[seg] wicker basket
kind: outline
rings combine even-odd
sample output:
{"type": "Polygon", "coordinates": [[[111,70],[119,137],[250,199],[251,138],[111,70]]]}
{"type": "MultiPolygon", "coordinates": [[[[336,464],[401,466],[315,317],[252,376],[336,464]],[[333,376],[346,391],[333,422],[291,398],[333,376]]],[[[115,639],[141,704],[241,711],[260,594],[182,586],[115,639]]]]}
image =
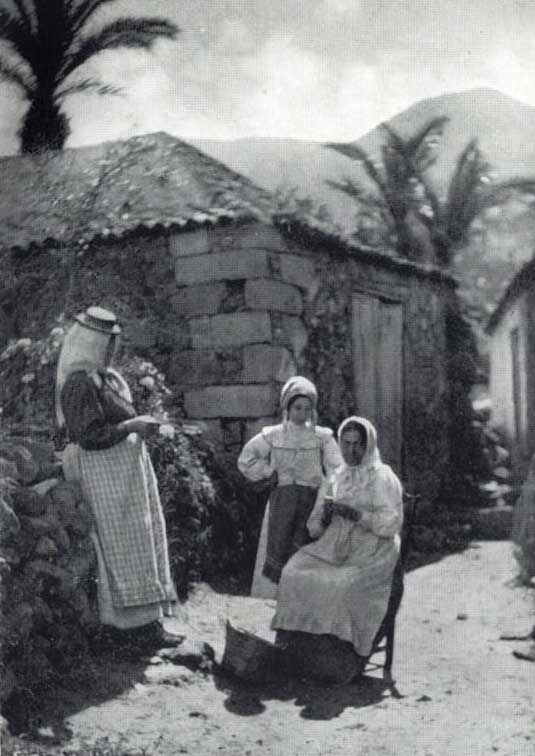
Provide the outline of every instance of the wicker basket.
{"type": "Polygon", "coordinates": [[[275,678],[280,672],[283,654],[283,650],[272,643],[245,630],[235,627],[227,620],[226,625],[226,641],[221,666],[224,670],[238,677],[249,680],[263,681],[275,678]]]}

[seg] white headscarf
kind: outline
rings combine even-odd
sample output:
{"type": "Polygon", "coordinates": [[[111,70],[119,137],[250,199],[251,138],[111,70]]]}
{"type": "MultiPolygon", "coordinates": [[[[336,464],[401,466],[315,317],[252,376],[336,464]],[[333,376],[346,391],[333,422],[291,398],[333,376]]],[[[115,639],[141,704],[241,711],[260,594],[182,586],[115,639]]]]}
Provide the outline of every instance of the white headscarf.
{"type": "Polygon", "coordinates": [[[62,428],[66,422],[61,405],[61,392],[68,376],[77,370],[95,371],[104,369],[108,367],[107,362],[110,352],[110,342],[117,337],[84,326],[81,322],[76,322],[66,334],[58,362],[55,391],[56,417],[58,427],[62,428]]]}
{"type": "Polygon", "coordinates": [[[282,387],[280,400],[283,416],[283,422],[286,427],[288,420],[288,406],[291,400],[299,396],[304,396],[310,400],[312,407],[311,420],[307,422],[307,426],[316,426],[317,416],[316,408],[318,397],[316,388],[310,380],[302,376],[292,376],[282,387]]]}
{"type": "MultiPolygon", "coordinates": [[[[356,416],[352,416],[345,419],[339,427],[337,435],[340,446],[341,444],[342,436],[348,425],[355,424],[363,428],[366,436],[366,449],[362,460],[359,465],[353,466],[348,465],[345,461],[342,469],[351,473],[351,486],[365,487],[369,484],[382,464],[380,453],[377,444],[377,433],[375,428],[371,422],[365,418],[356,416]]],[[[339,479],[344,477],[343,471],[339,479]]]]}

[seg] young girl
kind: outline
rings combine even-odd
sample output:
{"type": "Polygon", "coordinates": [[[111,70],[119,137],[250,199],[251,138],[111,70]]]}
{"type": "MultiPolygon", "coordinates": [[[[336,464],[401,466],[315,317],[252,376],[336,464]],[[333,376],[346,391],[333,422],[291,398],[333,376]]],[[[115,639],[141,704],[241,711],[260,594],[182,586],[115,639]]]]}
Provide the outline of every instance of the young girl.
{"type": "Polygon", "coordinates": [[[299,548],[310,540],[306,526],[307,520],[314,506],[320,485],[324,476],[329,476],[343,461],[340,451],[330,428],[316,426],[317,390],[307,378],[297,376],[288,380],[281,392],[282,424],[265,427],[245,445],[238,460],[238,466],[243,475],[253,482],[271,478],[275,486],[270,495],[262,526],[251,593],[254,597],[272,598],[276,596],[278,582],[283,568],[288,560],[299,548]]]}

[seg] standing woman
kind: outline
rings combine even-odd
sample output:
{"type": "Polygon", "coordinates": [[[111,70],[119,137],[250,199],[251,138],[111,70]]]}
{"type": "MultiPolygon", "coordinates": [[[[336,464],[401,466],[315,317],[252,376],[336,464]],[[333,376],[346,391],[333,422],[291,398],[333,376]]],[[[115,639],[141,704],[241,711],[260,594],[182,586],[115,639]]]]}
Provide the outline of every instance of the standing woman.
{"type": "Polygon", "coordinates": [[[144,440],[159,432],[159,423],[151,416],[137,416],[128,386],[120,374],[111,367],[121,330],[113,313],[99,307],[90,307],[87,311],[78,315],[75,323],[66,335],[58,363],[56,387],[56,408],[58,427],[66,427],[70,443],[64,452],[64,471],[66,479],[78,481],[95,517],[96,527],[93,537],[98,559],[98,606],[104,635],[113,640],[131,639],[144,645],[177,645],[183,638],[165,632],[161,623],[164,611],[177,598],[170,574],[165,523],[154,471],[144,440]]]}
{"type": "Polygon", "coordinates": [[[343,461],[337,444],[330,429],[316,425],[317,390],[310,380],[300,376],[295,376],[287,381],[281,392],[282,423],[274,426],[266,426],[245,445],[238,459],[238,467],[242,474],[254,483],[269,478],[273,486],[264,517],[260,538],[251,593],[254,597],[275,598],[282,569],[288,560],[299,548],[310,540],[306,526],[306,522],[314,507],[319,488],[324,477],[330,475],[343,461]]]}

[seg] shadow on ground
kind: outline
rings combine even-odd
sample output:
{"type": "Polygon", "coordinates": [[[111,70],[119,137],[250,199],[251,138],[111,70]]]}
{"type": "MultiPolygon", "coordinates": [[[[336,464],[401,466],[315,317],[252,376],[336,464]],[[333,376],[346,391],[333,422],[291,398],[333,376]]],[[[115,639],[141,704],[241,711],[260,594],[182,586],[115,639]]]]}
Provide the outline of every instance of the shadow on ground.
{"type": "Polygon", "coordinates": [[[146,661],[130,658],[109,652],[105,654],[80,659],[80,668],[72,672],[70,684],[50,687],[42,695],[40,701],[29,707],[27,702],[21,702],[18,709],[16,700],[11,703],[10,711],[3,712],[13,734],[26,733],[26,737],[34,744],[46,747],[63,746],[71,740],[73,734],[66,722],[70,716],[89,707],[98,705],[114,698],[135,687],[136,684],[146,682],[145,671],[148,665],[146,661]]]}
{"type": "Polygon", "coordinates": [[[316,720],[330,720],[336,718],[347,709],[359,709],[379,704],[389,693],[395,697],[402,697],[395,688],[383,680],[368,674],[364,675],[356,682],[342,686],[322,684],[303,679],[291,679],[259,683],[249,683],[217,670],[214,676],[215,687],[227,696],[224,703],[226,709],[237,716],[248,717],[262,714],[266,709],[266,703],[270,701],[292,702],[301,709],[300,716],[305,719],[316,720]]]}

